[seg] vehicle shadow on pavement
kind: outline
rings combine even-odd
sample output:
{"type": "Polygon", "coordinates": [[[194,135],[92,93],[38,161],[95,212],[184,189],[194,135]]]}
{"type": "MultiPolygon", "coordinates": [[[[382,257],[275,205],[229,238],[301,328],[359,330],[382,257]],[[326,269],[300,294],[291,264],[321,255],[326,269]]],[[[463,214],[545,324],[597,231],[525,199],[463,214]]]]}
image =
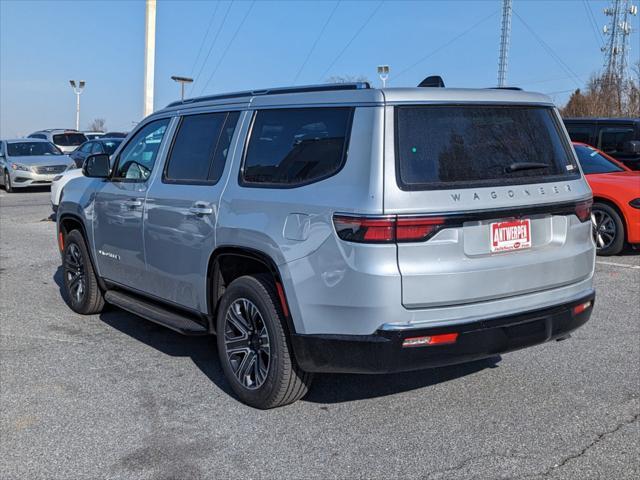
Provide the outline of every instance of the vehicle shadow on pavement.
{"type": "MultiPolygon", "coordinates": [[[[326,404],[339,403],[385,396],[428,387],[473,374],[488,368],[496,368],[502,357],[498,355],[486,359],[464,364],[402,373],[374,375],[339,374],[317,374],[309,392],[303,401],[326,404]]],[[[221,390],[231,396],[235,397],[225,377],[219,362],[215,336],[185,336],[118,308],[106,305],[104,310],[99,316],[100,320],[111,327],[167,355],[177,357],[190,357],[194,364],[221,390]]],[[[62,278],[62,268],[59,266],[53,277],[60,290],[61,297],[66,300],[62,278]]]]}
{"type": "Polygon", "coordinates": [[[487,368],[497,368],[497,364],[502,360],[501,356],[497,355],[486,359],[464,364],[391,374],[369,375],[343,374],[317,374],[310,392],[302,401],[328,404],[346,402],[390,395],[424,388],[453,380],[462,377],[474,374],[487,368]]]}

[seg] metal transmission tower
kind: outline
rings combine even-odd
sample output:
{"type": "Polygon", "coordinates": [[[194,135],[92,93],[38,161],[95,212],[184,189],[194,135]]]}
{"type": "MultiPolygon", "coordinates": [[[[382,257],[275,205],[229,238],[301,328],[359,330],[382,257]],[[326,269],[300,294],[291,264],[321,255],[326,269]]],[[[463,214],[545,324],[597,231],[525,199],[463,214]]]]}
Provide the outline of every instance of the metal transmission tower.
{"type": "Polygon", "coordinates": [[[629,49],[628,42],[632,30],[630,17],[638,15],[638,7],[632,4],[632,0],[613,0],[612,5],[604,10],[604,14],[611,17],[610,23],[604,27],[603,32],[610,37],[605,45],[601,48],[605,54],[605,78],[622,80],[626,75],[629,49]]]}
{"type": "Polygon", "coordinates": [[[502,23],[499,55],[498,78],[498,86],[501,87],[505,86],[507,69],[509,44],[510,43],[512,16],[512,0],[503,0],[502,11],[502,23]]]}

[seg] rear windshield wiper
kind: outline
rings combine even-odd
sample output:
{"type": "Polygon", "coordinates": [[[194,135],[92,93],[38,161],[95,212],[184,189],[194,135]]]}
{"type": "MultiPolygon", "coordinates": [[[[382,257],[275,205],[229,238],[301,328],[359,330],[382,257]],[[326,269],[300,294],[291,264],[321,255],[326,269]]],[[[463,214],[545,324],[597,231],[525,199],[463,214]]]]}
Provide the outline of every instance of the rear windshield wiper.
{"type": "Polygon", "coordinates": [[[538,169],[549,168],[549,165],[545,163],[535,162],[515,162],[504,168],[505,172],[509,173],[524,170],[529,170],[538,169]]]}

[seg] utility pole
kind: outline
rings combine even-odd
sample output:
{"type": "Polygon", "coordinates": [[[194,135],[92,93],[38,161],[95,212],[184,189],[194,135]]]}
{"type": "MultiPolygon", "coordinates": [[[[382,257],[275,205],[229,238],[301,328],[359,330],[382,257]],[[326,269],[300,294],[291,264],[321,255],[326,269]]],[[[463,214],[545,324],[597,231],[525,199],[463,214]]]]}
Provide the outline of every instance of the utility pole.
{"type": "Polygon", "coordinates": [[[638,15],[638,6],[632,4],[632,0],[612,0],[612,5],[604,10],[604,14],[611,18],[610,23],[603,28],[604,33],[609,36],[607,43],[602,49],[605,54],[605,59],[604,68],[606,81],[621,81],[627,75],[627,67],[629,47],[629,38],[632,32],[630,17],[638,15]]]}
{"type": "Polygon", "coordinates": [[[82,93],[85,86],[86,82],[82,80],[78,81],[77,85],[75,80],[70,80],[69,82],[73,90],[76,95],[76,130],[80,131],[80,96],[82,93]]]}
{"type": "Polygon", "coordinates": [[[143,116],[145,117],[151,114],[154,108],[154,79],[155,57],[156,8],[156,0],[146,0],[145,29],[145,43],[144,88],[144,99],[143,116]]]}
{"type": "Polygon", "coordinates": [[[507,67],[508,61],[508,54],[510,42],[512,18],[512,0],[503,0],[502,7],[502,22],[499,54],[498,77],[498,87],[504,87],[506,82],[507,67]]]}

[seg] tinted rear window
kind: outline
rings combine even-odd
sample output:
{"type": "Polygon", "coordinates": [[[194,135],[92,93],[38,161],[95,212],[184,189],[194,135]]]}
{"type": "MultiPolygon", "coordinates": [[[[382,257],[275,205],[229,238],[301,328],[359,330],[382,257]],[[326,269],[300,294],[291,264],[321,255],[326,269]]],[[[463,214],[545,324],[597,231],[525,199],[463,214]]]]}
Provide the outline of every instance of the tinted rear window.
{"type": "Polygon", "coordinates": [[[575,145],[575,149],[582,168],[585,174],[593,174],[604,173],[621,172],[625,170],[606,158],[593,148],[587,146],[575,145]]]}
{"type": "Polygon", "coordinates": [[[308,108],[263,110],[256,113],[246,154],[242,178],[245,183],[258,184],[262,186],[287,187],[300,186],[326,178],[338,172],[343,164],[353,108],[308,108]]]}
{"type": "Polygon", "coordinates": [[[56,145],[65,146],[76,146],[88,141],[84,134],[78,133],[66,133],[64,134],[59,134],[53,135],[53,141],[56,145]]]}
{"type": "Polygon", "coordinates": [[[563,137],[552,109],[543,107],[507,106],[424,106],[396,107],[396,149],[398,182],[401,188],[409,190],[487,186],[506,184],[533,183],[578,177],[579,173],[566,141],[563,137]]]}
{"type": "Polygon", "coordinates": [[[122,142],[122,140],[118,141],[119,140],[111,140],[107,141],[101,141],[104,153],[105,153],[109,155],[113,154],[117,148],[122,142]]]}
{"type": "Polygon", "coordinates": [[[223,170],[230,141],[239,115],[238,112],[220,112],[216,113],[185,116],[182,120],[172,148],[168,165],[165,176],[166,180],[174,181],[203,182],[214,183],[218,181],[223,170]]]}

